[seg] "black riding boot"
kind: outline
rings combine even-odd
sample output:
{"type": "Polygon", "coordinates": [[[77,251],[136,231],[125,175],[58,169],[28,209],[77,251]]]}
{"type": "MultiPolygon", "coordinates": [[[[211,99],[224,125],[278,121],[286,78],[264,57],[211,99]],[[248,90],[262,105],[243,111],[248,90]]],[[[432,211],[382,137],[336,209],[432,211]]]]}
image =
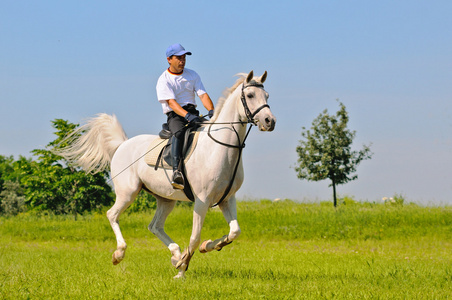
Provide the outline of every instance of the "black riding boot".
{"type": "Polygon", "coordinates": [[[173,174],[172,181],[171,183],[174,189],[184,189],[184,178],[180,170],[182,151],[183,141],[174,136],[172,137],[171,152],[173,167],[173,174]]]}

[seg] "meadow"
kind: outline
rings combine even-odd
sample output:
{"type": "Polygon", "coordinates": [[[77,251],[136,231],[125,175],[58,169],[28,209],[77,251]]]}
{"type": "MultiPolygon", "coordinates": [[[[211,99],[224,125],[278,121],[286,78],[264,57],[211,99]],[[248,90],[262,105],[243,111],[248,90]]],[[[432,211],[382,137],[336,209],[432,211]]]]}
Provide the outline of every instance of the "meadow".
{"type": "MultiPolygon", "coordinates": [[[[111,255],[117,245],[105,213],[80,216],[75,221],[73,216],[39,216],[28,213],[13,217],[0,217],[0,299],[281,299],[452,299],[452,207],[424,207],[412,204],[394,205],[352,202],[335,208],[329,203],[295,203],[291,201],[274,202],[264,200],[253,202],[238,202],[239,223],[243,232],[239,238],[221,251],[204,254],[197,252],[192,259],[184,280],[171,279],[177,273],[170,263],[170,253],[162,243],[146,229],[154,212],[124,213],[120,222],[128,247],[125,260],[116,266],[111,265],[111,255]]],[[[191,232],[192,208],[180,205],[168,218],[166,231],[183,249],[187,246],[191,232]]],[[[217,238],[229,232],[227,225],[219,209],[210,209],[202,233],[203,239],[217,238]]]]}

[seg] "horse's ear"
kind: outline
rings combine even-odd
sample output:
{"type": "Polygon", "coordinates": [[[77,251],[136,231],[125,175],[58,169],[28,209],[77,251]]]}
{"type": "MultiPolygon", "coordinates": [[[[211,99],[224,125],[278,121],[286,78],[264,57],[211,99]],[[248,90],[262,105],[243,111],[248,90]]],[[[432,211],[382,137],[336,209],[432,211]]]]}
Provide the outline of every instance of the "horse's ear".
{"type": "Polygon", "coordinates": [[[254,75],[253,74],[253,69],[248,75],[246,79],[246,83],[249,83],[252,79],[254,75]]]}
{"type": "Polygon", "coordinates": [[[263,83],[264,83],[267,77],[267,71],[263,72],[265,73],[260,77],[260,82],[263,83]]]}

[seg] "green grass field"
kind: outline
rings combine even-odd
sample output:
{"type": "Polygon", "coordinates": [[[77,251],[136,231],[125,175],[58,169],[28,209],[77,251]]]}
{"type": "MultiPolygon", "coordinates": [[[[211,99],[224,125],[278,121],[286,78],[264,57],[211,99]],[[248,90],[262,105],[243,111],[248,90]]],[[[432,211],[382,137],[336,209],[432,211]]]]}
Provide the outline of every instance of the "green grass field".
{"type": "MultiPolygon", "coordinates": [[[[355,203],[334,209],[331,204],[297,204],[289,201],[275,202],[238,202],[239,222],[243,232],[239,239],[219,252],[194,255],[184,280],[171,279],[178,272],[171,266],[169,250],[146,229],[154,212],[126,214],[121,217],[121,225],[128,247],[125,260],[115,267],[111,263],[111,255],[116,245],[115,237],[104,214],[86,215],[75,220],[70,216],[35,216],[27,214],[11,218],[0,218],[0,299],[86,299],[360,299],[452,299],[452,207],[388,206],[383,204],[355,203]]],[[[191,207],[177,207],[167,221],[167,231],[182,248],[188,244],[192,218],[191,207]]],[[[204,239],[220,237],[229,231],[220,211],[215,209],[208,213],[202,235],[204,239]]]]}

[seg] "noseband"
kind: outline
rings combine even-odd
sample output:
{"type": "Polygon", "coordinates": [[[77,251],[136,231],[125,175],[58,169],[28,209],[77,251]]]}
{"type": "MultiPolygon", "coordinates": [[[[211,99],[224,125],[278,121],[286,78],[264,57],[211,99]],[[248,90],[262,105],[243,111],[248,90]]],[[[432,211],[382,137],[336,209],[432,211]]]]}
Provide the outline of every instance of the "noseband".
{"type": "Polygon", "coordinates": [[[254,121],[254,117],[258,112],[267,107],[270,108],[269,104],[265,104],[256,109],[252,114],[246,102],[244,91],[245,88],[253,86],[253,87],[264,88],[263,84],[258,83],[254,82],[247,85],[244,84],[242,85],[241,100],[243,106],[249,123],[256,125],[256,122],[254,121]]]}

